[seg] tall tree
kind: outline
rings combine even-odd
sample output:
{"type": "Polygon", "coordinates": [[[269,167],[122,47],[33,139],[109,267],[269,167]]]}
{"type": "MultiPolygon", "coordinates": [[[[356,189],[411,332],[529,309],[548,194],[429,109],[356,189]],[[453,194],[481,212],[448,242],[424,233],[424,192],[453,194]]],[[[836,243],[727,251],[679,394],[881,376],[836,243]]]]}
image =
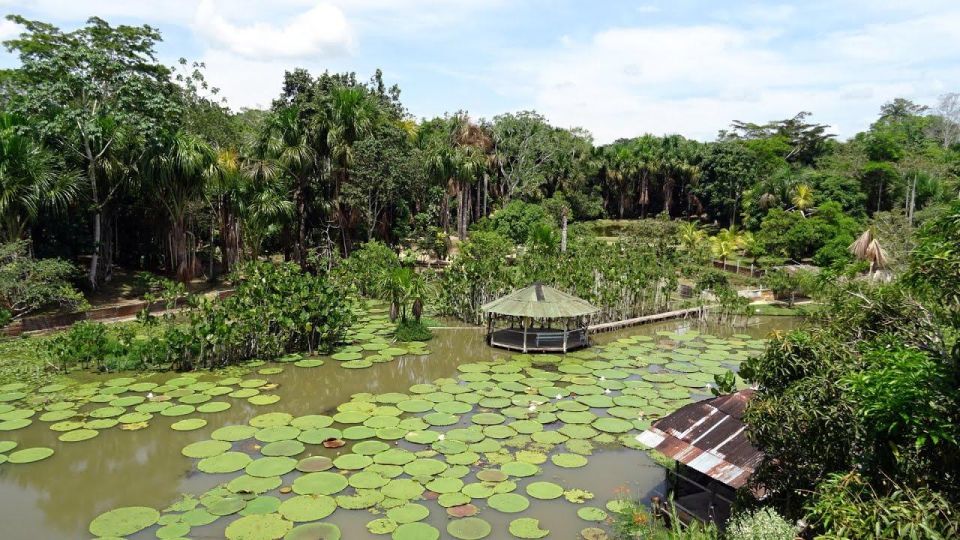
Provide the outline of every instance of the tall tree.
{"type": "Polygon", "coordinates": [[[104,243],[111,235],[103,235],[110,218],[111,204],[133,176],[129,172],[140,159],[148,141],[155,140],[178,117],[180,108],[169,70],[156,61],[154,48],[160,37],[159,31],[149,26],[112,26],[97,17],[89,19],[85,26],[70,32],[64,32],[52,25],[10,14],[7,19],[22,26],[24,30],[19,37],[5,42],[6,47],[19,55],[18,79],[22,84],[10,104],[12,109],[33,120],[32,125],[40,137],[61,148],[72,162],[77,163],[85,177],[92,216],[92,253],[88,276],[91,287],[95,288],[111,274],[112,250],[104,243]]]}
{"type": "Polygon", "coordinates": [[[77,196],[77,174],[64,168],[54,153],[36,142],[25,132],[26,124],[22,119],[7,113],[0,113],[0,215],[2,219],[0,235],[5,243],[25,239],[27,226],[36,219],[40,210],[45,207],[61,210],[77,196]]]}

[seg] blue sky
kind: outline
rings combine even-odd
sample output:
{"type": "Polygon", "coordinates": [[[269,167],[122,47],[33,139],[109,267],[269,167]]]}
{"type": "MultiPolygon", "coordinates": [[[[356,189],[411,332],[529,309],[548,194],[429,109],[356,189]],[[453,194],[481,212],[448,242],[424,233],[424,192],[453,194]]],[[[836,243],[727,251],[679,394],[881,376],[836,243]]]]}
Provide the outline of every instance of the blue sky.
{"type": "MultiPolygon", "coordinates": [[[[72,29],[94,14],[114,23],[149,23],[163,31],[160,59],[172,65],[179,56],[206,62],[209,82],[220,87],[233,108],[266,106],[279,91],[283,71],[302,66],[314,72],[352,70],[365,79],[379,66],[388,82],[400,84],[404,102],[416,117],[427,117],[463,109],[475,117],[489,118],[504,112],[535,109],[559,126],[587,128],[599,143],[644,133],[677,133],[706,141],[734,119],[757,122],[788,117],[805,109],[843,138],[869,127],[882,103],[901,95],[932,106],[940,94],[960,90],[960,2],[935,0],[810,1],[797,3],[675,0],[668,2],[505,0],[61,0],[0,0],[5,13],[17,13],[72,29]]],[[[0,38],[16,35],[15,24],[3,23],[0,38]]],[[[0,52],[0,65],[16,66],[16,57],[0,52]]]]}

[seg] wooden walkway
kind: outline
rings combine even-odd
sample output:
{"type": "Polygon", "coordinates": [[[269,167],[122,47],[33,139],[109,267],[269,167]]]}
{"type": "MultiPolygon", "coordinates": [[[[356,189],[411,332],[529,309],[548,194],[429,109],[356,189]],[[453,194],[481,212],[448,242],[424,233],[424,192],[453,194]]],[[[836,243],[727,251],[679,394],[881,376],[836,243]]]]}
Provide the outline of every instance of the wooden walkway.
{"type": "Polygon", "coordinates": [[[679,318],[685,318],[691,315],[700,315],[703,308],[698,307],[684,309],[666,312],[649,315],[628,319],[593,325],[588,327],[589,332],[594,333],[604,332],[645,323],[660,321],[679,318]]]}

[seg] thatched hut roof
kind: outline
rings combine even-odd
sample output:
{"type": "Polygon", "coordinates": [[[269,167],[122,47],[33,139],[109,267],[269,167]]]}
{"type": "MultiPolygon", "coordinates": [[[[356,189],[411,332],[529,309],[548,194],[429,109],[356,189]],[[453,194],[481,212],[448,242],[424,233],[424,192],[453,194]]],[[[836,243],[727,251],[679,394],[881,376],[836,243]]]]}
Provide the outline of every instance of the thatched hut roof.
{"type": "Polygon", "coordinates": [[[600,310],[584,300],[540,283],[536,283],[530,286],[488,303],[481,307],[484,313],[521,317],[530,317],[538,319],[551,319],[570,318],[589,315],[600,310]]]}

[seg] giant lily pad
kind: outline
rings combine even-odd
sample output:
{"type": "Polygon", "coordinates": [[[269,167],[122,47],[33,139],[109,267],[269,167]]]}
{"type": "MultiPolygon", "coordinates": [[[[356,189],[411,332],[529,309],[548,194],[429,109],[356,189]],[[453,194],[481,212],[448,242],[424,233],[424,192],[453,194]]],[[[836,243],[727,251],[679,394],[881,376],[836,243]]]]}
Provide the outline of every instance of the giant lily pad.
{"type": "Polygon", "coordinates": [[[297,460],[287,457],[264,457],[253,461],[246,465],[245,470],[246,474],[256,477],[266,477],[279,476],[287,473],[293,470],[297,464],[297,460]]]}
{"type": "Polygon", "coordinates": [[[422,505],[414,503],[407,503],[388,510],[386,516],[398,524],[412,523],[425,519],[430,513],[428,508],[422,505]]]}
{"type": "Polygon", "coordinates": [[[172,424],[171,428],[178,431],[190,431],[202,428],[207,424],[207,420],[196,418],[192,418],[179,421],[172,424]]]}
{"type": "Polygon", "coordinates": [[[338,493],[347,487],[348,483],[348,479],[344,476],[340,474],[331,472],[313,472],[296,478],[293,484],[293,491],[298,494],[305,495],[332,495],[338,493]]]}
{"type": "Polygon", "coordinates": [[[341,536],[341,531],[335,524],[329,523],[307,523],[295,527],[286,534],[283,538],[285,540],[340,540],[341,536]]]}
{"type": "Polygon", "coordinates": [[[537,499],[544,500],[550,500],[558,498],[562,496],[565,490],[560,486],[551,482],[541,481],[539,482],[533,482],[526,487],[527,494],[537,499]]]}
{"type": "Polygon", "coordinates": [[[540,523],[538,519],[530,518],[521,518],[511,521],[509,527],[509,531],[514,537],[522,539],[539,539],[548,535],[550,531],[540,528],[540,523]]]}
{"type": "Polygon", "coordinates": [[[392,540],[438,540],[440,536],[439,530],[427,524],[418,522],[400,525],[392,532],[392,540]]]}
{"type": "Polygon", "coordinates": [[[258,514],[242,517],[233,522],[226,528],[225,535],[229,540],[274,540],[283,537],[292,527],[292,523],[284,519],[280,514],[258,514]]]}
{"type": "Polygon", "coordinates": [[[419,498],[425,490],[424,486],[412,479],[393,479],[381,489],[383,495],[392,498],[402,500],[409,500],[419,498]]]}
{"type": "Polygon", "coordinates": [[[203,459],[197,463],[197,468],[201,471],[209,474],[230,473],[244,469],[253,460],[247,454],[240,452],[224,452],[224,453],[203,459]]]}
{"type": "Polygon", "coordinates": [[[515,513],[525,511],[529,506],[529,500],[521,495],[512,493],[499,493],[493,495],[486,500],[490,507],[496,510],[507,513],[515,513]]]}
{"type": "Polygon", "coordinates": [[[492,529],[489,523],[482,519],[475,517],[469,517],[448,522],[447,527],[447,532],[455,538],[462,540],[479,540],[488,536],[492,529]]]}
{"type": "Polygon", "coordinates": [[[161,514],[155,509],[147,507],[123,507],[112,510],[100,515],[89,524],[89,532],[96,537],[123,537],[131,535],[157,523],[161,514]]]}
{"type": "Polygon", "coordinates": [[[324,518],[333,513],[337,506],[337,504],[333,498],[325,495],[298,495],[282,502],[279,509],[280,514],[285,518],[291,521],[298,522],[303,522],[316,521],[324,518]]]}

